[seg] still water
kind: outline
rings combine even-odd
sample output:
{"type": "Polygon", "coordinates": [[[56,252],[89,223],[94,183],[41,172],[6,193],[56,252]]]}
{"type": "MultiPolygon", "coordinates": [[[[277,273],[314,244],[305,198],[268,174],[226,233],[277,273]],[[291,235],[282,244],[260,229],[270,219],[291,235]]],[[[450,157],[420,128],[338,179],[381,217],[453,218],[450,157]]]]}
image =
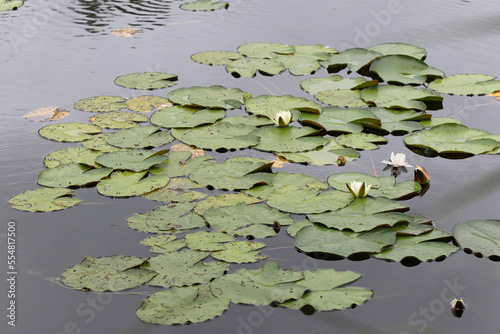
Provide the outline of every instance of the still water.
{"type": "MultiPolygon", "coordinates": [[[[233,305],[220,317],[208,322],[186,326],[159,326],[142,323],[134,314],[144,296],[131,294],[95,295],[64,288],[49,280],[87,256],[101,257],[115,254],[147,257],[151,253],[138,243],[147,235],[127,228],[124,218],[136,212],[145,213],[160,204],[142,198],[112,199],[98,195],[94,188],[76,190],[83,203],[69,210],[50,213],[29,213],[12,210],[6,201],[13,195],[36,188],[36,177],[43,168],[42,159],[50,152],[70,145],[44,140],[36,131],[47,123],[28,122],[20,116],[39,107],[58,106],[72,111],[63,122],[87,122],[90,114],[72,109],[74,101],[97,95],[118,95],[126,98],[145,94],[165,96],[171,89],[140,93],[113,84],[117,76],[134,72],[161,71],[178,74],[180,80],[174,88],[220,84],[229,88],[237,87],[256,95],[269,94],[311,97],[300,89],[298,83],[307,77],[294,77],[287,73],[273,77],[233,78],[221,67],[212,67],[192,62],[189,56],[200,51],[219,50],[235,51],[239,45],[254,42],[312,45],[318,43],[337,48],[366,47],[387,42],[405,42],[423,47],[428,51],[427,63],[449,74],[478,73],[500,76],[498,64],[500,49],[500,6],[497,1],[367,1],[230,0],[229,10],[196,13],[179,10],[180,1],[28,0],[18,11],[0,12],[0,154],[2,163],[0,205],[2,214],[0,235],[1,269],[6,265],[6,227],[8,220],[17,222],[17,319],[15,328],[7,325],[6,268],[1,274],[0,333],[291,333],[498,333],[500,325],[498,307],[500,275],[498,263],[457,252],[442,262],[423,263],[414,267],[371,259],[357,262],[346,260],[328,262],[312,259],[294,251],[292,239],[283,232],[277,237],[265,241],[270,249],[262,252],[285,268],[299,265],[301,269],[331,268],[356,271],[364,276],[353,285],[367,287],[375,291],[374,299],[352,310],[317,313],[307,316],[297,311],[233,305]],[[461,319],[453,318],[447,304],[456,296],[462,296],[469,306],[461,319]],[[113,30],[127,27],[141,28],[144,32],[128,39],[112,35],[113,30]]],[[[363,152],[361,158],[346,166],[308,167],[285,164],[283,170],[305,173],[325,180],[328,175],[342,171],[359,171],[383,175],[381,160],[388,159],[391,152],[405,152],[410,165],[424,165],[432,178],[432,187],[424,197],[405,202],[415,212],[435,220],[438,227],[448,232],[459,222],[475,219],[499,219],[500,173],[498,156],[477,156],[463,161],[421,157],[408,150],[400,137],[388,137],[390,143],[375,151],[363,152]]],[[[433,115],[453,116],[466,125],[499,134],[500,102],[490,97],[445,97],[443,110],[433,111],[433,115]]],[[[153,288],[140,288],[131,292],[152,292],[153,288]]],[[[220,162],[230,155],[214,154],[220,162]]],[[[323,68],[316,76],[327,76],[323,68]]],[[[261,267],[260,263],[244,267],[261,267]]],[[[253,152],[252,156],[268,156],[253,152]]]]}

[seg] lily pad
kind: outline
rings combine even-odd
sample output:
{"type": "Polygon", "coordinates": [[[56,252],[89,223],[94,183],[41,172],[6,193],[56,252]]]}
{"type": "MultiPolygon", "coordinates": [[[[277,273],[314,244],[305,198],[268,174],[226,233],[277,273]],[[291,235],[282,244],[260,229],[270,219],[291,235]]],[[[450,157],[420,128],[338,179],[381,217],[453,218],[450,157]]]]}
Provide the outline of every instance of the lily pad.
{"type": "Polygon", "coordinates": [[[206,226],[203,218],[192,211],[196,204],[197,203],[178,203],[160,206],[145,214],[141,214],[137,213],[127,217],[127,226],[133,229],[148,233],[175,233],[206,226]]]}
{"type": "Polygon", "coordinates": [[[121,148],[137,149],[138,148],[146,148],[162,146],[173,141],[174,137],[167,132],[169,131],[161,131],[160,128],[152,125],[148,125],[146,126],[134,127],[127,129],[123,129],[112,134],[107,139],[107,143],[113,146],[121,148]]]}
{"type": "Polygon", "coordinates": [[[184,10],[191,11],[211,11],[221,9],[226,9],[230,6],[227,2],[218,1],[214,2],[211,1],[213,0],[196,0],[198,1],[191,2],[187,2],[181,5],[180,8],[184,10]]]}
{"type": "Polygon", "coordinates": [[[162,89],[160,88],[170,87],[174,85],[178,78],[177,75],[171,74],[164,72],[147,72],[143,73],[133,73],[125,75],[120,76],[115,79],[115,84],[127,88],[145,90],[162,89]]]}
{"type": "Polygon", "coordinates": [[[371,108],[370,108],[370,111],[381,120],[381,124],[378,125],[374,123],[363,123],[364,126],[378,132],[383,134],[402,135],[419,130],[423,129],[423,125],[418,122],[431,119],[431,115],[423,112],[417,112],[412,110],[402,109],[371,108]]]}
{"type": "Polygon", "coordinates": [[[279,54],[284,55],[289,54],[293,54],[295,51],[295,47],[290,45],[286,45],[275,43],[247,43],[249,44],[244,44],[238,47],[238,52],[248,57],[255,58],[275,58],[279,54]]]}
{"type": "Polygon", "coordinates": [[[283,127],[265,126],[255,130],[252,134],[253,135],[260,137],[260,141],[254,148],[265,151],[278,152],[300,152],[312,150],[328,144],[329,140],[323,137],[313,136],[318,133],[315,129],[308,127],[299,128],[291,126],[283,127]]]}
{"type": "Polygon", "coordinates": [[[238,53],[229,51],[208,51],[204,52],[200,52],[192,55],[191,59],[199,63],[209,65],[226,65],[230,63],[235,60],[239,60],[244,58],[244,56],[238,53]]]}
{"type": "Polygon", "coordinates": [[[326,145],[318,149],[304,152],[294,153],[279,153],[279,156],[284,158],[288,161],[321,166],[326,165],[338,165],[340,166],[346,163],[354,160],[360,157],[360,153],[350,148],[345,148],[336,142],[334,137],[328,139],[331,141],[326,145]]]}
{"type": "Polygon", "coordinates": [[[265,116],[273,120],[276,113],[283,110],[297,110],[303,112],[318,114],[321,113],[322,109],[321,105],[313,101],[308,100],[304,98],[299,98],[289,95],[280,96],[262,95],[247,100],[245,105],[247,113],[265,116]]]}
{"type": "Polygon", "coordinates": [[[329,77],[315,78],[307,79],[300,82],[300,85],[303,90],[313,95],[323,91],[330,90],[362,89],[373,86],[378,84],[378,80],[368,80],[362,77],[354,78],[344,78],[339,75],[333,75],[329,77]]]}
{"type": "Polygon", "coordinates": [[[16,0],[10,1],[2,0],[4,1],[0,1],[0,11],[15,10],[16,10],[24,4],[24,1],[16,0]]]}
{"type": "Polygon", "coordinates": [[[210,252],[223,250],[227,249],[226,243],[235,241],[234,237],[227,234],[215,231],[200,231],[191,233],[185,235],[184,238],[188,247],[193,250],[199,251],[210,252]]]}
{"type": "Polygon", "coordinates": [[[146,299],[144,299],[136,313],[138,318],[145,322],[163,325],[171,325],[202,322],[219,316],[229,307],[230,303],[229,299],[224,297],[215,297],[212,293],[208,285],[201,285],[197,286],[173,287],[171,289],[157,292],[146,299]]]}
{"type": "Polygon", "coordinates": [[[202,201],[198,202],[194,210],[198,214],[203,216],[204,212],[212,207],[216,207],[227,206],[235,205],[239,203],[245,203],[250,204],[255,203],[262,202],[262,199],[240,193],[235,194],[225,194],[216,196],[212,196],[207,198],[202,201]]]}
{"type": "Polygon", "coordinates": [[[139,267],[148,259],[113,255],[115,256],[97,258],[89,257],[84,258],[79,264],[65,270],[62,274],[61,280],[64,284],[73,288],[87,289],[94,291],[120,291],[136,287],[146,283],[152,279],[158,273],[139,267]]]}
{"type": "Polygon", "coordinates": [[[298,221],[287,227],[287,235],[288,233],[291,237],[295,237],[297,232],[301,229],[307,226],[311,226],[312,224],[308,219],[304,219],[299,221],[298,221]]]}
{"type": "Polygon", "coordinates": [[[256,74],[258,72],[265,75],[270,75],[270,76],[278,74],[286,70],[285,66],[280,60],[273,59],[247,58],[236,60],[231,62],[226,65],[226,71],[235,77],[248,77],[253,78],[256,74]]]}
{"type": "Polygon", "coordinates": [[[88,149],[92,150],[96,152],[99,152],[99,155],[103,153],[107,153],[117,151],[122,149],[108,144],[107,140],[112,133],[102,133],[100,134],[94,135],[89,139],[83,140],[82,142],[82,146],[88,149]]]}
{"type": "Polygon", "coordinates": [[[239,124],[252,126],[257,127],[259,127],[265,125],[271,125],[275,123],[270,119],[269,118],[255,115],[243,116],[238,116],[227,117],[222,120],[226,123],[229,123],[235,125],[239,125],[239,124]]]}
{"type": "Polygon", "coordinates": [[[89,119],[93,124],[98,126],[102,128],[117,129],[124,129],[129,128],[135,126],[139,126],[138,122],[139,123],[148,121],[148,118],[145,116],[140,114],[128,112],[111,112],[107,113],[99,114],[89,119]]]}
{"type": "Polygon", "coordinates": [[[342,230],[349,230],[355,232],[362,232],[372,230],[378,227],[391,227],[396,224],[401,223],[408,223],[413,219],[401,213],[387,213],[363,214],[344,214],[341,209],[335,212],[330,212],[312,215],[307,216],[310,222],[315,223],[319,223],[327,227],[342,230]]]}
{"type": "Polygon", "coordinates": [[[227,113],[222,109],[209,109],[174,106],[172,107],[166,108],[159,110],[152,114],[150,120],[152,124],[167,128],[193,128],[200,125],[212,124],[224,118],[227,113]]]}
{"type": "Polygon", "coordinates": [[[61,123],[59,124],[55,124],[49,125],[44,127],[39,130],[39,134],[43,137],[52,140],[63,142],[76,142],[92,138],[92,135],[101,133],[102,131],[100,127],[94,125],[82,123],[61,123]]]}
{"type": "Polygon", "coordinates": [[[496,91],[500,90],[500,81],[496,80],[494,76],[492,76],[481,74],[461,74],[457,75],[447,76],[441,79],[436,79],[429,84],[429,88],[438,92],[441,93],[456,95],[481,95],[490,94],[496,91]]]}
{"type": "Polygon", "coordinates": [[[61,108],[57,106],[52,106],[48,107],[44,107],[36,109],[21,116],[31,122],[44,122],[57,120],[68,116],[70,112],[61,108]]]}
{"type": "Polygon", "coordinates": [[[165,186],[169,181],[169,177],[162,175],[155,175],[146,177],[147,172],[115,171],[107,178],[100,180],[96,187],[99,193],[106,196],[117,197],[139,196],[165,186]]]}
{"type": "Polygon", "coordinates": [[[332,106],[344,107],[349,108],[361,108],[370,106],[361,98],[361,91],[356,89],[355,90],[347,89],[334,89],[332,90],[327,90],[319,92],[314,95],[317,100],[323,103],[328,104],[332,106]]]}
{"type": "Polygon", "coordinates": [[[117,170],[128,170],[137,172],[146,171],[152,166],[161,163],[168,158],[164,155],[169,150],[163,150],[158,152],[147,150],[130,150],[124,150],[103,154],[96,159],[96,162],[104,166],[117,170]]]}
{"type": "Polygon", "coordinates": [[[477,129],[470,129],[464,125],[447,123],[433,127],[428,130],[423,130],[415,132],[405,137],[404,141],[407,146],[413,149],[431,151],[426,154],[436,155],[438,154],[445,157],[464,157],[471,156],[475,154],[484,154],[489,152],[500,146],[500,142],[493,139],[477,139],[474,137],[488,136],[489,132],[477,129]]]}
{"type": "Polygon", "coordinates": [[[94,168],[87,165],[76,163],[67,163],[51,168],[43,170],[39,175],[37,179],[38,184],[49,187],[66,187],[83,186],[92,183],[96,183],[101,179],[108,176],[113,170],[112,168],[94,168]]]}
{"type": "Polygon", "coordinates": [[[203,187],[201,185],[188,179],[182,178],[174,178],[176,179],[171,179],[167,186],[158,189],[144,195],[142,196],[150,200],[165,202],[176,202],[178,203],[189,202],[202,199],[208,195],[197,191],[190,190],[190,189],[203,187]]]}
{"type": "Polygon", "coordinates": [[[374,104],[378,107],[392,108],[397,109],[402,109],[425,110],[427,107],[425,102],[439,102],[443,99],[439,94],[424,88],[418,89],[408,86],[380,85],[368,88],[361,91],[361,97],[366,103],[374,104]]]}
{"type": "Polygon", "coordinates": [[[268,305],[274,302],[283,302],[289,299],[299,299],[304,293],[307,288],[293,283],[303,278],[303,273],[290,270],[282,270],[276,262],[266,262],[261,268],[254,270],[248,270],[244,268],[238,269],[235,273],[222,276],[217,278],[210,283],[212,291],[216,296],[230,298],[231,302],[236,303],[259,305],[268,305]]]}
{"type": "Polygon", "coordinates": [[[375,144],[386,144],[388,140],[383,137],[372,134],[360,133],[355,133],[351,134],[347,134],[339,136],[335,139],[337,143],[345,147],[349,147],[354,149],[363,150],[368,150],[377,149],[378,145],[375,144]]]}
{"type": "Polygon", "coordinates": [[[478,256],[484,256],[495,261],[500,261],[500,221],[496,220],[483,220],[481,221],[469,221],[460,223],[454,226],[453,231],[453,235],[455,239],[465,251],[472,252],[478,256]]]}
{"type": "Polygon", "coordinates": [[[321,68],[321,65],[316,57],[309,55],[305,54],[301,55],[293,54],[295,55],[278,55],[276,59],[289,69],[290,73],[294,75],[304,75],[313,74],[321,68]]]}
{"type": "Polygon", "coordinates": [[[144,113],[152,111],[154,109],[159,109],[169,107],[173,105],[168,99],[162,97],[145,95],[146,96],[140,96],[131,98],[125,102],[126,108],[133,111],[143,112],[144,113]]]}
{"type": "Polygon", "coordinates": [[[367,108],[351,108],[347,109],[336,107],[326,107],[321,114],[302,113],[300,120],[301,124],[315,128],[320,128],[325,130],[329,134],[336,135],[334,134],[357,133],[362,132],[363,126],[359,123],[367,123],[380,124],[380,119],[367,108]]]}
{"type": "Polygon", "coordinates": [[[338,54],[331,55],[329,59],[325,61],[321,62],[322,66],[326,68],[329,73],[339,72],[341,70],[348,67],[349,71],[356,72],[367,66],[376,59],[382,56],[380,53],[360,48],[353,48],[342,51],[338,54]]]}
{"type": "Polygon", "coordinates": [[[150,237],[143,240],[140,243],[146,246],[150,247],[150,252],[154,253],[158,253],[173,252],[178,250],[186,246],[186,241],[183,239],[178,240],[176,236],[167,234],[160,234],[162,235],[154,236],[150,237]]]}
{"type": "Polygon", "coordinates": [[[404,55],[411,56],[417,59],[422,60],[426,58],[427,54],[426,49],[416,46],[404,43],[384,43],[369,48],[367,49],[373,51],[378,52],[384,55],[404,55]]]}
{"type": "Polygon", "coordinates": [[[226,249],[224,250],[212,252],[211,256],[219,260],[231,263],[251,263],[260,261],[267,258],[267,256],[261,254],[258,250],[266,246],[266,244],[258,242],[252,241],[237,241],[233,242],[225,243],[226,249]]]}
{"type": "Polygon", "coordinates": [[[419,122],[423,127],[430,128],[439,125],[447,123],[457,124],[461,124],[462,123],[458,120],[453,118],[443,117],[433,117],[430,119],[424,120],[419,122]]]}
{"type": "Polygon", "coordinates": [[[370,66],[370,72],[375,74],[375,76],[390,84],[392,83],[406,85],[420,85],[436,78],[441,78],[445,75],[443,72],[427,65],[427,64],[420,60],[411,56],[401,55],[387,55],[375,60],[370,66]]]}
{"type": "Polygon", "coordinates": [[[238,88],[228,89],[222,86],[216,85],[208,87],[195,86],[187,88],[180,88],[172,91],[168,94],[168,98],[174,103],[187,107],[200,107],[220,109],[229,109],[240,108],[244,103],[243,98],[246,93],[238,88]]]}
{"type": "Polygon", "coordinates": [[[17,210],[24,211],[35,212],[39,211],[44,212],[48,212],[66,209],[76,205],[81,202],[81,199],[71,197],[73,194],[70,189],[62,188],[40,188],[42,189],[29,190],[11,197],[8,201],[12,208],[17,210]]]}
{"type": "Polygon", "coordinates": [[[48,168],[53,168],[58,166],[62,164],[73,163],[79,163],[84,164],[89,166],[98,167],[95,161],[96,158],[102,154],[102,152],[88,149],[84,147],[70,147],[57,150],[50,153],[44,158],[44,165],[48,168]]]}
{"type": "Polygon", "coordinates": [[[358,233],[349,231],[342,231],[317,224],[303,228],[298,231],[295,237],[295,246],[300,250],[307,253],[311,253],[316,252],[346,257],[361,253],[379,253],[385,248],[389,247],[395,244],[396,240],[396,231],[388,228],[379,228],[365,232],[358,233]]]}
{"type": "Polygon", "coordinates": [[[74,108],[78,110],[92,112],[106,112],[117,111],[126,108],[125,102],[126,100],[125,98],[116,96],[99,96],[95,97],[85,98],[78,101],[74,104],[74,108]]]}
{"type": "Polygon", "coordinates": [[[167,175],[170,177],[177,177],[181,176],[188,175],[197,170],[204,169],[204,167],[213,163],[213,157],[209,156],[198,156],[192,157],[191,152],[185,151],[176,152],[170,151],[168,155],[168,159],[161,164],[153,166],[150,168],[149,172],[153,174],[162,174],[167,175]]]}

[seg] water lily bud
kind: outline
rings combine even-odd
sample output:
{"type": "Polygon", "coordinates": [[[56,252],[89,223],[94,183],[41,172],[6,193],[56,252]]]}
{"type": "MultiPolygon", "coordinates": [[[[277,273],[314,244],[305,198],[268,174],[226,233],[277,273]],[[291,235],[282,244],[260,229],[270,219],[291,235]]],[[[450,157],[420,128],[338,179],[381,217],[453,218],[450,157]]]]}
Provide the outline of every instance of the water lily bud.
{"type": "Polygon", "coordinates": [[[344,156],[338,156],[337,161],[337,165],[340,166],[345,166],[346,162],[346,160],[344,156]]]}
{"type": "Polygon", "coordinates": [[[282,226],[281,225],[278,221],[274,221],[273,224],[273,230],[277,233],[279,233],[281,229],[282,226]]]}
{"type": "Polygon", "coordinates": [[[288,126],[288,125],[292,119],[292,115],[290,111],[284,111],[284,110],[275,114],[275,116],[273,120],[274,123],[280,127],[288,126]]]}
{"type": "Polygon", "coordinates": [[[430,177],[426,170],[422,167],[416,165],[414,168],[414,181],[419,183],[420,184],[426,184],[430,182],[430,177]]]}
{"type": "Polygon", "coordinates": [[[454,316],[460,318],[462,315],[465,309],[465,304],[462,298],[458,299],[455,298],[455,299],[451,301],[450,306],[451,304],[451,311],[454,316]]]}
{"type": "Polygon", "coordinates": [[[367,183],[363,182],[352,181],[349,186],[346,182],[346,185],[348,189],[354,197],[358,198],[362,198],[366,197],[368,193],[371,188],[371,185],[367,185],[365,184],[367,183]]]}

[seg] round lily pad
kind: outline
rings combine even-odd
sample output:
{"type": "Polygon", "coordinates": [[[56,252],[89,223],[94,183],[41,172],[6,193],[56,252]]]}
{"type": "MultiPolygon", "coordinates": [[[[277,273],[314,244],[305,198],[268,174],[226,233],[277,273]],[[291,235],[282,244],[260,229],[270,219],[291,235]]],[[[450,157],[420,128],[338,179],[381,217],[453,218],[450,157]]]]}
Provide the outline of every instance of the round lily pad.
{"type": "Polygon", "coordinates": [[[116,147],[133,149],[136,148],[149,148],[162,146],[171,142],[174,140],[173,136],[168,133],[168,131],[161,131],[160,128],[152,125],[148,125],[144,126],[139,126],[123,129],[112,134],[107,138],[106,142],[111,145],[116,147]]]}
{"type": "Polygon", "coordinates": [[[63,142],[76,142],[92,138],[93,134],[98,134],[102,132],[101,128],[95,125],[88,124],[82,123],[63,123],[59,124],[55,124],[49,125],[44,127],[39,130],[39,134],[43,137],[52,140],[63,142]]]}
{"type": "Polygon", "coordinates": [[[211,1],[213,0],[196,0],[198,1],[191,2],[187,2],[181,5],[180,8],[184,10],[191,11],[211,11],[221,9],[226,9],[230,6],[227,2],[218,1],[214,2],[211,1]]]}
{"type": "Polygon", "coordinates": [[[401,55],[387,55],[375,60],[370,66],[370,72],[375,74],[376,78],[381,78],[384,82],[406,85],[419,85],[436,78],[442,78],[445,74],[441,71],[429,66],[422,61],[411,56],[401,55]]]}
{"type": "Polygon", "coordinates": [[[117,170],[128,170],[138,172],[147,170],[152,166],[161,163],[167,159],[167,156],[163,155],[169,151],[167,150],[158,151],[158,152],[147,150],[135,150],[132,149],[128,150],[122,150],[103,154],[96,159],[96,162],[104,166],[117,170]]]}
{"type": "Polygon", "coordinates": [[[139,196],[165,186],[169,183],[169,177],[164,175],[156,175],[145,177],[147,172],[146,171],[142,172],[122,171],[117,171],[112,173],[109,177],[101,180],[96,187],[98,192],[103,195],[113,197],[120,197],[139,196]]]}
{"type": "Polygon", "coordinates": [[[173,106],[172,103],[167,99],[162,97],[156,96],[151,96],[147,95],[145,96],[140,96],[131,98],[125,102],[126,108],[133,111],[144,112],[149,112],[154,109],[159,109],[173,106]]]}
{"type": "Polygon", "coordinates": [[[149,119],[145,116],[140,114],[128,112],[110,112],[106,113],[99,114],[91,118],[90,120],[93,124],[98,126],[102,128],[117,129],[123,129],[128,128],[140,125],[137,123],[145,122],[149,119]]]}
{"type": "Polygon", "coordinates": [[[211,109],[187,107],[175,106],[161,109],[152,114],[150,120],[152,124],[167,128],[193,128],[200,125],[211,124],[221,120],[225,117],[226,113],[224,109],[211,109]]]}
{"type": "Polygon", "coordinates": [[[17,210],[24,211],[35,212],[39,211],[44,212],[48,212],[66,209],[76,205],[82,201],[77,198],[72,198],[73,194],[70,189],[62,188],[42,188],[23,192],[12,197],[8,201],[12,208],[17,210]]]}
{"type": "Polygon", "coordinates": [[[246,93],[240,89],[236,88],[228,89],[222,86],[214,85],[215,86],[205,87],[196,86],[185,88],[180,88],[172,91],[168,94],[168,98],[173,102],[182,106],[193,107],[200,107],[220,109],[229,109],[240,108],[243,103],[243,98],[246,93]]]}
{"type": "Polygon", "coordinates": [[[500,221],[496,220],[484,220],[480,221],[469,221],[456,224],[453,229],[453,235],[455,239],[460,245],[463,248],[468,252],[472,252],[478,256],[484,256],[495,261],[500,261],[500,221]]]}
{"type": "Polygon", "coordinates": [[[245,57],[239,53],[228,51],[207,51],[205,52],[201,52],[191,55],[191,59],[197,62],[202,64],[213,65],[226,65],[235,60],[243,59],[245,57]]]}
{"type": "Polygon", "coordinates": [[[147,72],[143,73],[133,73],[125,75],[120,76],[115,79],[115,84],[124,87],[133,89],[148,90],[159,89],[175,85],[175,81],[178,79],[177,75],[171,74],[164,72],[147,72]]]}
{"type": "Polygon", "coordinates": [[[367,49],[373,51],[378,52],[384,55],[404,55],[411,56],[417,59],[422,60],[426,58],[427,53],[425,49],[420,47],[409,44],[403,43],[384,43],[369,48],[367,49]]]}
{"type": "Polygon", "coordinates": [[[124,103],[126,101],[124,98],[116,96],[99,96],[95,97],[85,98],[78,101],[74,104],[74,108],[78,110],[92,112],[104,112],[117,111],[126,107],[124,103]]]}
{"type": "Polygon", "coordinates": [[[102,152],[94,150],[89,149],[85,147],[70,147],[57,150],[50,153],[44,158],[44,165],[48,168],[53,168],[62,164],[73,163],[79,163],[84,164],[89,166],[98,167],[95,162],[95,159],[102,154],[102,152]]]}
{"type": "Polygon", "coordinates": [[[90,166],[77,163],[67,163],[51,168],[43,170],[39,175],[37,179],[38,184],[49,187],[66,187],[83,186],[89,184],[98,182],[101,179],[108,176],[113,170],[112,168],[94,168],[90,166]]]}
{"type": "Polygon", "coordinates": [[[447,76],[441,79],[436,79],[429,84],[429,88],[438,92],[441,93],[456,95],[483,95],[492,93],[500,90],[500,80],[492,80],[496,77],[482,74],[460,74],[458,75],[447,76]]]}

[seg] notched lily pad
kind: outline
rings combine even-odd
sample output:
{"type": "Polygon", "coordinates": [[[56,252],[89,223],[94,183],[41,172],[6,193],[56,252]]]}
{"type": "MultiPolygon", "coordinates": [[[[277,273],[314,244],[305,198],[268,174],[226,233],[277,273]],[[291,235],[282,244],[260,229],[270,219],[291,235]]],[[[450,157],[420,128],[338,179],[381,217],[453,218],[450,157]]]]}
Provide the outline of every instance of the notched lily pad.
{"type": "Polygon", "coordinates": [[[126,99],[122,97],[114,96],[99,96],[95,97],[85,98],[78,101],[74,104],[74,108],[78,110],[92,112],[106,112],[117,111],[126,107],[125,103],[126,99]]]}
{"type": "Polygon", "coordinates": [[[460,74],[458,75],[447,76],[441,79],[436,79],[429,84],[429,88],[438,92],[441,93],[456,95],[483,95],[492,93],[500,90],[500,80],[492,80],[496,77],[482,74],[460,74]]]}
{"type": "Polygon", "coordinates": [[[49,187],[69,187],[82,186],[97,182],[103,178],[108,176],[113,170],[112,168],[94,168],[87,165],[76,163],[67,163],[51,168],[43,170],[39,175],[37,179],[38,184],[49,187]]]}
{"type": "Polygon", "coordinates": [[[208,51],[204,52],[200,52],[192,55],[191,59],[199,63],[209,65],[226,65],[230,63],[235,60],[239,60],[244,58],[244,56],[238,53],[229,51],[208,51]]]}
{"type": "Polygon", "coordinates": [[[182,178],[174,178],[176,179],[171,179],[167,186],[156,190],[142,196],[150,200],[165,202],[176,202],[178,203],[189,202],[202,199],[208,195],[197,191],[189,190],[191,189],[203,187],[201,185],[188,179],[182,178]]]}
{"type": "Polygon", "coordinates": [[[152,124],[167,128],[193,128],[200,125],[211,124],[221,120],[225,117],[226,113],[224,109],[214,109],[196,108],[188,107],[172,106],[172,107],[161,109],[152,114],[150,120],[152,124]]]}
{"type": "Polygon", "coordinates": [[[148,121],[148,118],[145,116],[140,114],[128,112],[111,112],[99,114],[91,118],[90,120],[93,124],[98,126],[102,128],[117,129],[124,129],[129,128],[135,126],[139,126],[138,122],[139,123],[148,121]]]}
{"type": "Polygon", "coordinates": [[[158,151],[158,152],[147,150],[134,150],[124,150],[103,154],[96,159],[96,162],[104,166],[117,170],[128,170],[137,172],[146,171],[152,166],[164,162],[168,157],[164,155],[169,151],[167,150],[158,151]]]}
{"type": "Polygon", "coordinates": [[[171,74],[164,72],[147,72],[143,73],[133,73],[125,75],[120,76],[115,79],[115,84],[127,88],[145,90],[162,89],[160,88],[170,87],[174,85],[178,78],[177,75],[171,74]]]}
{"type": "Polygon", "coordinates": [[[219,260],[231,263],[251,263],[268,258],[264,255],[259,252],[258,250],[266,246],[266,244],[260,242],[252,241],[238,241],[230,242],[225,244],[226,248],[225,250],[218,251],[212,252],[211,256],[219,260]]]}
{"type": "Polygon", "coordinates": [[[370,150],[379,148],[377,144],[386,144],[388,140],[383,137],[372,134],[360,133],[355,133],[351,134],[347,134],[339,136],[335,139],[337,143],[345,147],[349,147],[354,149],[363,150],[370,150]]]}
{"type": "Polygon", "coordinates": [[[99,181],[96,187],[98,192],[103,195],[113,197],[120,197],[139,196],[165,186],[169,183],[169,176],[159,175],[146,176],[147,172],[119,171],[115,171],[108,177],[99,181]]]}
{"type": "Polygon", "coordinates": [[[255,76],[257,72],[261,73],[261,74],[270,76],[278,74],[286,70],[285,66],[281,61],[274,59],[246,58],[242,59],[239,59],[231,62],[226,65],[226,71],[232,75],[237,78],[242,77],[249,77],[251,78],[255,76]]]}
{"type": "Polygon", "coordinates": [[[413,85],[420,85],[436,78],[442,78],[445,74],[441,71],[429,66],[422,61],[414,57],[405,55],[386,55],[374,61],[370,66],[370,71],[376,78],[380,78],[384,81],[390,84],[413,85]]]}
{"type": "Polygon", "coordinates": [[[159,109],[169,107],[173,105],[168,99],[162,97],[145,95],[146,96],[140,96],[131,98],[125,102],[126,108],[133,111],[143,112],[144,113],[149,112],[154,109],[159,109]]]}
{"type": "Polygon", "coordinates": [[[318,130],[308,127],[299,128],[291,126],[281,127],[269,126],[265,126],[255,130],[252,135],[258,136],[260,140],[254,148],[265,151],[278,152],[302,152],[316,149],[329,143],[328,139],[314,135],[318,133],[318,130]]]}
{"type": "Polygon", "coordinates": [[[187,2],[181,5],[180,8],[184,10],[191,11],[211,11],[221,9],[226,9],[229,7],[229,3],[220,1],[216,1],[214,2],[211,0],[196,0],[198,1],[191,2],[187,2]]]}
{"type": "Polygon", "coordinates": [[[36,211],[44,212],[48,212],[66,209],[76,205],[81,202],[81,199],[73,198],[73,194],[70,189],[62,188],[42,188],[23,192],[12,197],[8,201],[12,208],[21,211],[38,212],[36,211]]]}
{"type": "Polygon", "coordinates": [[[244,103],[243,98],[246,93],[238,88],[228,89],[222,86],[216,85],[208,87],[195,86],[186,88],[180,88],[172,91],[168,94],[168,98],[174,103],[187,107],[200,107],[220,109],[229,109],[240,108],[244,103]]]}
{"type": "Polygon", "coordinates": [[[111,145],[116,147],[133,149],[144,148],[148,148],[162,146],[173,141],[174,137],[166,131],[161,131],[160,128],[152,125],[147,125],[145,126],[140,126],[127,129],[123,129],[112,134],[107,138],[106,142],[111,145]]]}
{"type": "Polygon", "coordinates": [[[164,234],[160,234],[162,235],[154,236],[150,237],[143,240],[140,243],[146,246],[150,247],[150,252],[157,253],[174,252],[186,246],[186,242],[184,239],[178,240],[176,236],[172,235],[164,234]]]}
{"type": "Polygon", "coordinates": [[[102,152],[94,150],[89,149],[85,147],[70,147],[57,150],[50,153],[44,158],[44,165],[48,168],[53,168],[58,166],[62,164],[73,163],[78,163],[88,165],[88,166],[99,167],[97,163],[96,165],[95,159],[102,154],[102,152]]]}
{"type": "Polygon", "coordinates": [[[383,55],[379,53],[374,51],[367,50],[362,48],[353,48],[342,51],[338,54],[331,55],[329,59],[325,61],[321,62],[322,66],[326,68],[329,73],[333,73],[338,72],[344,68],[348,67],[349,71],[357,72],[368,66],[372,62],[383,55]]]}
{"type": "Polygon", "coordinates": [[[76,142],[92,138],[93,134],[98,134],[102,132],[101,128],[95,125],[88,124],[82,123],[63,123],[59,124],[55,124],[49,125],[44,127],[39,130],[39,134],[43,137],[52,140],[63,142],[76,142]]]}
{"type": "MultiPolygon", "coordinates": [[[[322,109],[321,105],[313,101],[308,100],[304,98],[297,98],[291,95],[278,96],[266,95],[262,95],[247,100],[245,105],[247,113],[265,116],[273,120],[276,113],[283,110],[297,110],[303,112],[318,114],[321,113],[322,109]]],[[[297,119],[297,115],[293,120],[297,119]]]]}
{"type": "Polygon", "coordinates": [[[455,239],[466,252],[470,252],[480,257],[484,256],[494,261],[500,261],[500,221],[496,220],[483,220],[481,221],[469,221],[460,223],[454,226],[453,231],[453,235],[455,239]]]}
{"type": "Polygon", "coordinates": [[[361,98],[367,103],[376,105],[377,107],[381,107],[399,109],[411,109],[419,111],[427,108],[426,102],[431,103],[441,102],[443,98],[439,94],[424,88],[418,89],[408,86],[380,85],[361,90],[361,98]]]}
{"type": "Polygon", "coordinates": [[[420,47],[409,44],[403,43],[384,43],[369,48],[367,49],[373,51],[378,52],[384,55],[404,55],[411,56],[417,59],[422,60],[426,58],[427,53],[425,49],[420,47]]]}

